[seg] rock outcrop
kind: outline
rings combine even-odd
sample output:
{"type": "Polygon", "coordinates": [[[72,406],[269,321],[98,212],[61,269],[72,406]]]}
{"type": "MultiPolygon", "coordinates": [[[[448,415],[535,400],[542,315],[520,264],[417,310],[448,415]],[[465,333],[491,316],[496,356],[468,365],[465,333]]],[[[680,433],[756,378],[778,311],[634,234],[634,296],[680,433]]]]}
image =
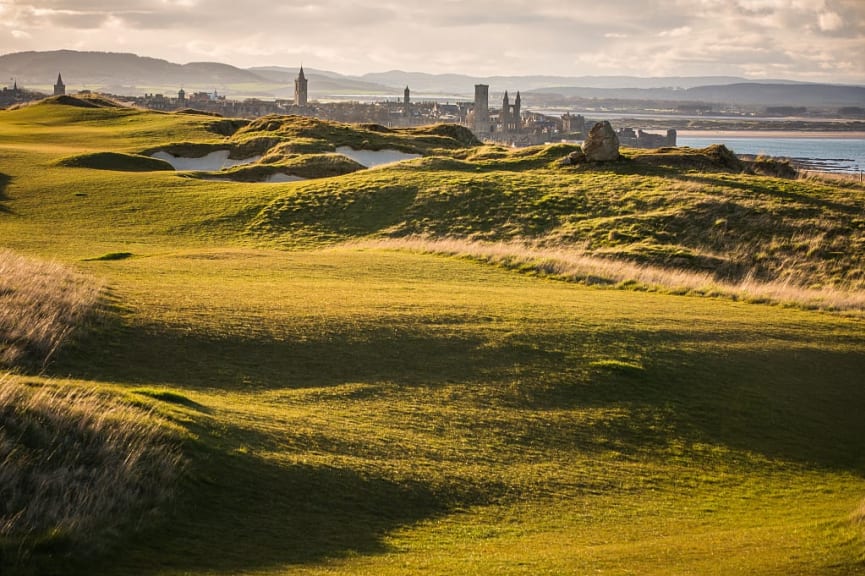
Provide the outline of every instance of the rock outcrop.
{"type": "Polygon", "coordinates": [[[591,162],[600,162],[613,161],[619,159],[619,141],[617,136],[611,125],[608,121],[602,121],[594,125],[591,129],[582,147],[587,160],[591,162]]]}

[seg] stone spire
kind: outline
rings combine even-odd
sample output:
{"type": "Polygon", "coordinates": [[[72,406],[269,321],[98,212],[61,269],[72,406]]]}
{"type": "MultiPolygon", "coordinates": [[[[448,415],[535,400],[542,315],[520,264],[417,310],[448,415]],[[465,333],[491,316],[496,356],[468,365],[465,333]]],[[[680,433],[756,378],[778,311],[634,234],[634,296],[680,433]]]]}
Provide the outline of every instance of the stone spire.
{"type": "Polygon", "coordinates": [[[60,73],[58,73],[57,81],[54,86],[54,96],[65,95],[66,91],[65,89],[65,85],[63,82],[62,77],[60,73]]]}
{"type": "Polygon", "coordinates": [[[295,81],[295,97],[294,102],[296,106],[306,106],[308,101],[308,81],[305,76],[302,64],[297,78],[295,81]]]}

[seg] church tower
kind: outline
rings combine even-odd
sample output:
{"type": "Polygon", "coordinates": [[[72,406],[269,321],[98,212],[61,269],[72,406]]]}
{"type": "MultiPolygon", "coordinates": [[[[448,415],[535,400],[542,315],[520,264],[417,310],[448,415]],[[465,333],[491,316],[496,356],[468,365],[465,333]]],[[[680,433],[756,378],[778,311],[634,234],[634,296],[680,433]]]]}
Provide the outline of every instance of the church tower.
{"type": "Polygon", "coordinates": [[[410,116],[410,90],[407,85],[404,91],[403,110],[403,116],[410,116]]]}
{"type": "Polygon", "coordinates": [[[502,106],[500,114],[500,118],[501,128],[504,133],[510,131],[510,125],[511,121],[510,114],[511,108],[509,100],[509,96],[507,91],[505,91],[503,98],[502,106]]]}
{"type": "Polygon", "coordinates": [[[513,117],[512,121],[514,126],[514,132],[520,132],[521,128],[521,98],[519,90],[516,95],[515,101],[513,109],[513,117]]]}
{"type": "Polygon", "coordinates": [[[301,65],[298,77],[295,81],[295,91],[294,104],[297,106],[306,106],[308,101],[308,81],[304,74],[303,68],[301,65]]]}
{"type": "Polygon", "coordinates": [[[66,93],[65,85],[62,80],[61,74],[59,72],[58,76],[57,81],[54,86],[54,91],[53,95],[56,96],[65,95],[66,93]]]}

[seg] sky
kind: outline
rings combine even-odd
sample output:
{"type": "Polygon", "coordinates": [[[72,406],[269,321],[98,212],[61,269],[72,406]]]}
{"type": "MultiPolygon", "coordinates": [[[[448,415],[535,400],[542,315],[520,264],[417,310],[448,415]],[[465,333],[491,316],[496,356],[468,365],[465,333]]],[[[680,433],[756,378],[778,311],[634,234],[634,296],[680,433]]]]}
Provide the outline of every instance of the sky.
{"type": "Polygon", "coordinates": [[[783,79],[865,85],[865,0],[290,0],[0,0],[0,54],[22,51],[62,49],[129,52],[176,62],[218,61],[241,67],[272,65],[304,66],[354,75],[398,69],[415,72],[468,74],[474,76],[543,74],[569,76],[597,75],[674,76],[731,75],[754,79],[783,79]]]}

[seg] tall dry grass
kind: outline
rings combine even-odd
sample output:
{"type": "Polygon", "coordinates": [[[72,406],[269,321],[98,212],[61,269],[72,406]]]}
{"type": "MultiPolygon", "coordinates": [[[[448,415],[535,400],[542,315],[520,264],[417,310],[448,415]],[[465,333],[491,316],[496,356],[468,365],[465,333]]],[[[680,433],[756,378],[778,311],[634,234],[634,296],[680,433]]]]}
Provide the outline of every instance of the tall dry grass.
{"type": "Polygon", "coordinates": [[[20,376],[8,374],[0,377],[0,545],[0,566],[21,563],[36,543],[74,550],[76,555],[98,552],[123,531],[136,528],[172,497],[181,462],[178,435],[171,426],[147,411],[107,395],[69,385],[29,384],[20,376]]]}
{"type": "MultiPolygon", "coordinates": [[[[108,395],[70,385],[30,384],[20,375],[0,372],[0,573],[27,566],[37,546],[74,557],[99,552],[119,534],[136,527],[172,497],[181,462],[179,436],[170,425],[146,411],[108,395]]],[[[69,335],[95,314],[102,290],[99,284],[60,265],[34,261],[7,251],[0,251],[0,367],[16,368],[31,364],[45,365],[69,335]]]]}
{"type": "Polygon", "coordinates": [[[809,180],[827,183],[837,185],[839,184],[851,187],[857,187],[865,189],[865,179],[862,172],[856,173],[838,173],[809,170],[799,170],[798,174],[798,178],[804,180],[809,180]]]}
{"type": "Polygon", "coordinates": [[[813,309],[841,311],[854,315],[865,315],[865,293],[859,290],[846,290],[829,287],[815,289],[804,287],[794,278],[772,282],[761,281],[749,275],[739,282],[718,281],[713,274],[643,265],[627,261],[601,258],[572,247],[545,247],[534,243],[514,241],[490,243],[459,239],[434,239],[423,237],[402,238],[363,242],[365,246],[461,256],[512,269],[535,272],[578,283],[608,285],[634,289],[638,288],[682,294],[731,297],[740,300],[782,304],[813,309]]]}
{"type": "Polygon", "coordinates": [[[73,330],[87,320],[98,304],[102,288],[100,284],[59,264],[31,260],[7,250],[0,250],[0,366],[15,366],[23,363],[43,365],[49,361],[60,345],[73,330]]]}

